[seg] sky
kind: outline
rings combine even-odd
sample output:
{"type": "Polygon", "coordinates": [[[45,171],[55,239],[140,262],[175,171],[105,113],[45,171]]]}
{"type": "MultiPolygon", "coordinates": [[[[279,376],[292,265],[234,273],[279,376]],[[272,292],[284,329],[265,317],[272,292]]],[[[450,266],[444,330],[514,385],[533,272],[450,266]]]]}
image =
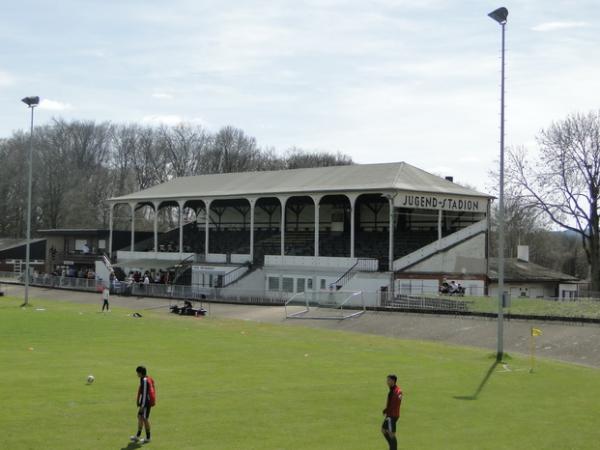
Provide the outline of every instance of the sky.
{"type": "Polygon", "coordinates": [[[479,0],[278,0],[264,1],[218,0],[63,0],[56,2],[25,0],[3,0],[0,21],[0,138],[28,126],[28,110],[19,100],[26,95],[39,95],[43,100],[36,114],[36,124],[45,124],[56,118],[155,124],[197,123],[213,131],[232,124],[257,138],[259,145],[283,152],[291,147],[347,153],[358,163],[404,161],[440,175],[453,175],[455,180],[485,190],[490,184],[488,172],[497,165],[499,148],[500,26],[487,17],[487,13],[502,5],[510,9],[507,27],[506,143],[536,152],[536,135],[544,128],[572,113],[600,109],[600,9],[594,0],[514,0],[501,4],[479,0]]]}

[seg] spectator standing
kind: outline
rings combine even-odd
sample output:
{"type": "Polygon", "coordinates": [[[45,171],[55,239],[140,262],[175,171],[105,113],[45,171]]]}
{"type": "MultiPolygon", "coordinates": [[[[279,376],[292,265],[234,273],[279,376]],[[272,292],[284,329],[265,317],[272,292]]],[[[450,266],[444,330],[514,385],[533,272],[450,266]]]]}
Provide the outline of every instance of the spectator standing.
{"type": "Polygon", "coordinates": [[[102,291],[102,298],[103,300],[102,311],[103,313],[105,309],[105,307],[108,312],[110,312],[109,299],[110,295],[110,291],[106,285],[102,291]]]}

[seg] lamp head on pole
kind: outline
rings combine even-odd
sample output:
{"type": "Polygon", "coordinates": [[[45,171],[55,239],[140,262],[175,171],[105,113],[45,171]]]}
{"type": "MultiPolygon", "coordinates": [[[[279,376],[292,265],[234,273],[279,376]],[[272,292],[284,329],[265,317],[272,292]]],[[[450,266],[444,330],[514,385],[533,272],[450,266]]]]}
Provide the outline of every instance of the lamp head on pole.
{"type": "Polygon", "coordinates": [[[507,22],[508,12],[507,8],[503,7],[501,7],[497,9],[488,14],[488,16],[497,22],[501,25],[505,25],[507,22]]]}
{"type": "Polygon", "coordinates": [[[21,101],[24,103],[28,105],[28,107],[34,107],[38,105],[40,101],[40,97],[38,96],[30,96],[23,98],[21,101]]]}

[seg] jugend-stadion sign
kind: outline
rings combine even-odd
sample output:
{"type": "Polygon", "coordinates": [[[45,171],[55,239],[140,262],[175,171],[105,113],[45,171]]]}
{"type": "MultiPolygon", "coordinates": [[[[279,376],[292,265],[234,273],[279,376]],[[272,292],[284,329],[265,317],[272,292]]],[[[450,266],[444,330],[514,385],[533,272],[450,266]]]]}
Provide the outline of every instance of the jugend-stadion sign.
{"type": "Polygon", "coordinates": [[[394,202],[396,207],[406,208],[429,209],[466,212],[486,212],[488,199],[484,198],[470,197],[460,197],[441,194],[419,193],[399,193],[396,197],[394,202]]]}

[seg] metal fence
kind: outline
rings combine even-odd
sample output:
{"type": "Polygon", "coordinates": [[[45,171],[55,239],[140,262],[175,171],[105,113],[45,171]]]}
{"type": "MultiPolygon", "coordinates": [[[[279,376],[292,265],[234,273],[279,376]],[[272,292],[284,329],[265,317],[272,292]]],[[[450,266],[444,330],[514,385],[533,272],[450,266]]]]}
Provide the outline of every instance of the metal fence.
{"type": "MultiPolygon", "coordinates": [[[[264,289],[254,290],[231,288],[220,288],[196,286],[132,283],[115,282],[110,289],[116,295],[173,299],[186,299],[204,301],[264,305],[277,305],[282,306],[296,294],[289,292],[268,291],[264,289]]],[[[372,292],[365,292],[361,294],[366,306],[393,311],[413,311],[494,315],[497,310],[496,298],[479,296],[475,297],[446,296],[434,294],[430,295],[394,295],[388,291],[372,292]]],[[[581,318],[588,320],[600,320],[600,299],[591,297],[551,298],[513,298],[505,310],[507,314],[516,317],[546,318],[556,320],[563,318],[574,320],[581,318]]],[[[92,292],[96,292],[103,288],[103,282],[92,279],[43,275],[33,275],[30,280],[30,285],[39,287],[65,289],[92,292]]],[[[23,283],[24,274],[9,272],[0,272],[0,283],[23,283]]],[[[331,295],[331,291],[326,291],[326,295],[331,295]]]]}
{"type": "MultiPolygon", "coordinates": [[[[285,292],[266,292],[262,290],[249,290],[245,289],[204,287],[199,286],[132,283],[120,282],[116,281],[110,286],[111,292],[117,295],[125,296],[148,297],[175,299],[204,300],[214,302],[220,302],[267,305],[283,305],[293,294],[285,292]]],[[[30,286],[63,289],[70,289],[91,292],[97,292],[104,288],[104,282],[96,280],[72,277],[62,277],[47,275],[30,276],[30,286]]],[[[0,282],[17,283],[24,283],[24,274],[9,272],[0,272],[0,282]]]]}
{"type": "Polygon", "coordinates": [[[464,312],[470,310],[473,302],[468,300],[463,297],[457,297],[451,298],[439,296],[412,296],[402,295],[394,297],[386,292],[381,292],[379,297],[380,299],[380,307],[392,310],[414,310],[433,311],[456,312],[464,312]]]}
{"type": "Polygon", "coordinates": [[[207,300],[214,302],[221,302],[251,304],[272,305],[283,305],[291,294],[283,292],[266,292],[263,290],[254,290],[227,288],[203,287],[184,285],[173,285],[136,283],[129,285],[123,283],[113,289],[116,294],[124,295],[178,299],[207,300]]]}
{"type": "MultiPolygon", "coordinates": [[[[69,289],[87,291],[95,291],[98,289],[99,283],[96,279],[92,279],[72,277],[68,277],[45,275],[32,275],[30,278],[30,285],[32,286],[52,288],[69,289]]],[[[0,272],[0,281],[11,282],[24,283],[25,274],[21,274],[9,272],[0,272]]]]}

